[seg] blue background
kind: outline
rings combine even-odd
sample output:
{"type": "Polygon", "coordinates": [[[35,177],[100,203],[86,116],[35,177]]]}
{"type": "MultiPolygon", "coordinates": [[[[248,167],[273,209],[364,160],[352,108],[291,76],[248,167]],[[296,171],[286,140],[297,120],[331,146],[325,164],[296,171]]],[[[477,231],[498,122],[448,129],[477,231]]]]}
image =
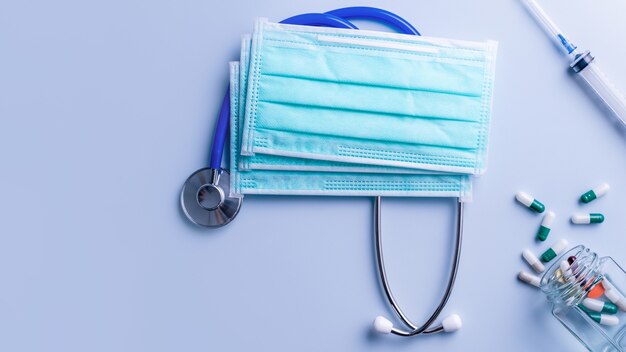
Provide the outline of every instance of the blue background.
{"type": "MultiPolygon", "coordinates": [[[[583,244],[626,264],[623,206],[626,190],[626,138],[568,73],[566,60],[517,1],[404,1],[400,2],[300,1],[79,1],[4,1],[0,12],[0,351],[346,351],[581,350],[580,346],[552,316],[541,292],[516,281],[517,271],[529,269],[519,256],[523,247],[539,252],[559,237],[583,244]],[[488,172],[475,182],[474,201],[466,206],[465,239],[457,285],[444,314],[460,313],[465,327],[456,334],[411,338],[372,335],[369,327],[375,315],[391,315],[380,288],[374,263],[372,224],[373,201],[369,198],[247,197],[237,221],[216,231],[197,228],[186,220],[178,206],[179,189],[190,172],[207,165],[212,131],[227,81],[228,61],[237,59],[240,36],[251,30],[255,16],[279,20],[295,14],[365,4],[382,6],[405,17],[426,35],[474,40],[493,39],[500,41],[496,78],[488,172]],[[516,190],[529,191],[558,214],[548,243],[536,244],[533,237],[542,219],[513,201],[516,190]],[[607,222],[598,226],[572,226],[567,219],[574,211],[603,211],[607,222]],[[576,197],[604,180],[614,187],[606,197],[581,207],[576,197]]],[[[400,303],[415,321],[424,320],[442,293],[450,259],[454,203],[446,199],[383,199],[384,242],[391,284],[400,303]]],[[[541,0],[542,5],[581,48],[591,48],[614,83],[626,92],[624,1],[541,0]]]]}

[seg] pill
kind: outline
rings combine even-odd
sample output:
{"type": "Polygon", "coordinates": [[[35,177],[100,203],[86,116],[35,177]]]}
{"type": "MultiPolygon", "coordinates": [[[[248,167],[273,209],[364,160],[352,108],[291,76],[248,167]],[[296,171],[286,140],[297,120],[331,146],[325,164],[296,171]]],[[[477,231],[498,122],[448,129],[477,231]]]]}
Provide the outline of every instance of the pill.
{"type": "Polygon", "coordinates": [[[551,227],[556,215],[553,211],[548,211],[545,215],[542,221],[536,237],[537,239],[541,241],[545,241],[550,233],[551,227]]]}
{"type": "Polygon", "coordinates": [[[524,192],[518,192],[516,195],[516,199],[522,204],[527,207],[538,213],[542,213],[545,209],[545,207],[542,203],[538,201],[528,194],[524,192]]]}
{"type": "Polygon", "coordinates": [[[557,268],[554,273],[555,278],[559,281],[559,282],[564,284],[566,282],[563,276],[562,272],[560,268],[557,268]]]}
{"type": "Polygon", "coordinates": [[[615,289],[615,288],[610,281],[606,278],[604,278],[601,283],[602,283],[606,291],[610,290],[615,289]]]}
{"type": "Polygon", "coordinates": [[[561,239],[552,245],[552,247],[548,248],[541,256],[541,260],[546,263],[552,260],[568,246],[568,244],[567,240],[563,239],[561,239]]]}
{"type": "Polygon", "coordinates": [[[591,311],[581,303],[580,303],[577,305],[583,312],[588,313],[591,311]]]}
{"type": "Polygon", "coordinates": [[[603,183],[603,184],[588,191],[581,196],[580,199],[583,203],[588,203],[604,195],[610,190],[610,186],[606,183],[603,183]]]}
{"type": "Polygon", "coordinates": [[[597,284],[588,292],[587,297],[592,298],[598,298],[602,296],[605,292],[605,289],[602,283],[603,282],[601,282],[597,284]]]}
{"type": "Polygon", "coordinates": [[[567,260],[570,265],[573,264],[576,259],[576,257],[574,256],[569,256],[567,260]]]}
{"type": "Polygon", "coordinates": [[[592,311],[604,313],[609,314],[616,314],[618,311],[618,307],[614,304],[610,302],[606,302],[596,299],[589,298],[585,298],[582,302],[583,306],[587,308],[592,311]]]}
{"type": "Polygon", "coordinates": [[[541,279],[537,276],[532,274],[525,271],[520,271],[518,275],[518,279],[526,283],[536,287],[540,287],[540,285],[541,279]]]}
{"type": "Polygon", "coordinates": [[[574,214],[571,219],[572,223],[577,224],[589,224],[600,223],[604,222],[605,218],[603,214],[597,213],[591,213],[589,214],[574,214]]]}
{"type": "Polygon", "coordinates": [[[527,249],[522,252],[522,256],[525,260],[536,272],[540,273],[544,271],[545,267],[537,257],[535,254],[530,251],[530,250],[527,249]]]}
{"type": "Polygon", "coordinates": [[[618,306],[620,310],[625,311],[626,311],[626,299],[615,289],[609,289],[605,290],[604,295],[613,303],[618,306]]]}
{"type": "Polygon", "coordinates": [[[587,314],[591,319],[600,324],[605,325],[611,326],[620,324],[619,323],[619,319],[617,316],[613,315],[602,314],[598,312],[590,311],[586,311],[587,314]]]}
{"type": "Polygon", "coordinates": [[[568,260],[565,260],[561,261],[560,266],[561,273],[564,279],[571,283],[572,283],[576,282],[576,278],[572,273],[570,269],[570,264],[566,261],[568,260]]]}

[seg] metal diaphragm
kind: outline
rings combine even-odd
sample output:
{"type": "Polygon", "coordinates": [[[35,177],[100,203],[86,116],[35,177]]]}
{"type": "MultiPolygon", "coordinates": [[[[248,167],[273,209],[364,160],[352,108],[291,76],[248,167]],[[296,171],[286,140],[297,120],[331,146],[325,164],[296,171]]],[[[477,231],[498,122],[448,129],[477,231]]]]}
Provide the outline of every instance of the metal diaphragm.
{"type": "Polygon", "coordinates": [[[238,213],[242,202],[242,198],[230,197],[230,177],[229,172],[223,169],[219,169],[203,168],[193,173],[186,181],[181,192],[181,206],[185,214],[190,221],[198,225],[208,227],[221,227],[231,222],[238,213]]]}

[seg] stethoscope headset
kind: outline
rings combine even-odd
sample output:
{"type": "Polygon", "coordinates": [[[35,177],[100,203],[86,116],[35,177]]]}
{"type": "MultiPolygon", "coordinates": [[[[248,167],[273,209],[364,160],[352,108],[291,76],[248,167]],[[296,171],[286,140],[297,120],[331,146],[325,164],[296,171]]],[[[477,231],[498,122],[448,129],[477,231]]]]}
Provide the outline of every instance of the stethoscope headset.
{"type": "MultiPolygon", "coordinates": [[[[213,228],[224,226],[233,220],[241,208],[242,198],[229,196],[230,186],[229,172],[221,167],[224,148],[228,130],[230,108],[229,89],[223,99],[214,135],[210,163],[209,167],[196,171],[186,180],[181,193],[181,206],[188,219],[198,225],[213,228]]],[[[445,306],[453,288],[458,269],[462,237],[463,211],[463,202],[459,200],[456,213],[456,240],[451,271],[444,294],[437,307],[424,324],[418,326],[412,322],[400,308],[392,294],[387,280],[382,250],[381,227],[381,196],[376,196],[374,212],[375,222],[375,244],[378,270],[387,300],[399,318],[411,330],[402,330],[393,326],[392,322],[381,316],[376,317],[373,328],[379,333],[390,333],[401,336],[411,336],[455,331],[461,328],[462,324],[459,315],[451,314],[435,327],[430,328],[445,306]]],[[[285,19],[281,23],[287,24],[358,29],[350,20],[371,20],[385,24],[404,34],[421,35],[409,22],[389,11],[370,7],[347,7],[323,13],[311,13],[298,15],[285,19]]]]}

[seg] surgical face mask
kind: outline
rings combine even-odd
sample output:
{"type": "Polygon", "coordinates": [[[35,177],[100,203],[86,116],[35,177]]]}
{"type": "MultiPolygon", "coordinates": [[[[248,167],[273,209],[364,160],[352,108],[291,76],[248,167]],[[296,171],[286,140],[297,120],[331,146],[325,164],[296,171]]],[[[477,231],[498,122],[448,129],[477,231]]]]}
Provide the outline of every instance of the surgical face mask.
{"type": "Polygon", "coordinates": [[[478,174],[484,172],[489,127],[496,47],[494,42],[479,43],[374,32],[277,24],[259,20],[253,33],[241,150],[242,155],[265,154],[344,162],[439,171],[478,174]]]}
{"type": "MultiPolygon", "coordinates": [[[[240,155],[238,166],[239,170],[277,170],[310,171],[345,172],[390,173],[410,173],[414,174],[427,173],[438,173],[433,171],[409,169],[405,168],[332,161],[283,156],[279,155],[261,154],[259,153],[251,156],[240,155]]],[[[239,108],[238,110],[239,116],[244,116],[247,86],[250,61],[250,55],[251,39],[250,35],[243,35],[242,40],[239,68],[239,108]]],[[[242,128],[243,119],[241,119],[238,128],[240,132],[242,128]]],[[[240,146],[242,140],[240,135],[238,142],[240,146]]]]}
{"type": "Polygon", "coordinates": [[[240,68],[238,62],[232,62],[230,66],[231,117],[230,121],[231,155],[231,196],[240,196],[244,194],[280,194],[303,195],[402,196],[455,197],[466,199],[471,195],[471,184],[469,175],[395,174],[382,174],[343,172],[327,172],[272,170],[255,170],[243,171],[238,168],[239,161],[238,144],[240,130],[239,83],[240,68]]]}

